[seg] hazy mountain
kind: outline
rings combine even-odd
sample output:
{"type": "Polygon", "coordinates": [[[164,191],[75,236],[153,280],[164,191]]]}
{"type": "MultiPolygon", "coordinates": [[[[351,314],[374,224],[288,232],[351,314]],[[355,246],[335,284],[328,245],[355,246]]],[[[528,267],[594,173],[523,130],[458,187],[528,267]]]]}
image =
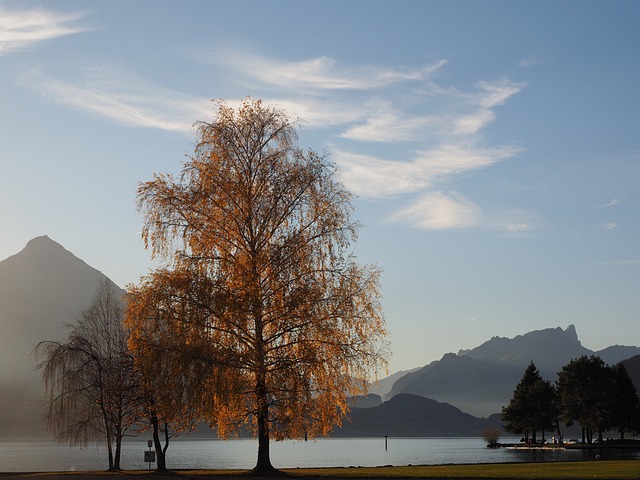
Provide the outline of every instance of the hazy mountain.
{"type": "Polygon", "coordinates": [[[372,408],[352,408],[350,415],[351,421],[345,421],[341,428],[334,429],[331,436],[364,436],[381,437],[385,435],[398,437],[403,436],[471,436],[480,435],[482,431],[489,424],[486,419],[478,418],[463,412],[453,406],[420,396],[407,394],[400,394],[390,400],[372,408]]]}
{"type": "Polygon", "coordinates": [[[573,358],[593,353],[581,345],[574,326],[570,325],[565,331],[560,328],[552,328],[534,331],[511,338],[495,337],[473,349],[459,351],[458,355],[464,355],[480,361],[494,362],[518,367],[524,370],[533,359],[540,372],[556,372],[558,368],[567,363],[573,358]]]}
{"type": "Polygon", "coordinates": [[[350,407],[365,408],[377,407],[383,403],[380,395],[370,393],[366,396],[361,395],[350,397],[347,399],[350,407]]]}
{"type": "Polygon", "coordinates": [[[597,352],[592,351],[582,346],[579,340],[574,326],[570,325],[567,329],[553,328],[530,332],[513,338],[494,337],[476,348],[469,350],[462,350],[457,354],[447,354],[441,360],[433,362],[419,370],[403,376],[396,381],[386,399],[402,393],[416,394],[454,405],[464,411],[474,415],[485,417],[500,411],[509,401],[528,364],[533,361],[540,371],[542,376],[548,380],[555,381],[558,371],[572,359],[585,355],[600,355],[606,363],[613,364],[640,353],[640,348],[616,346],[597,352]]]}
{"type": "Polygon", "coordinates": [[[624,360],[640,355],[640,348],[633,346],[625,346],[615,345],[599,351],[594,352],[594,354],[600,357],[603,361],[609,365],[614,365],[624,360]]]}
{"type": "Polygon", "coordinates": [[[386,398],[392,398],[397,394],[407,393],[426,397],[453,405],[470,414],[484,417],[500,411],[505,399],[510,398],[517,383],[522,376],[524,370],[516,366],[486,361],[480,361],[464,355],[451,354],[446,354],[440,361],[435,361],[419,370],[404,376],[396,381],[391,391],[386,398]]]}
{"type": "Polygon", "coordinates": [[[381,397],[385,397],[391,390],[395,382],[400,378],[419,369],[420,368],[415,368],[417,369],[399,371],[393,374],[383,378],[374,383],[369,385],[368,393],[378,395],[381,397]]]}
{"type": "Polygon", "coordinates": [[[36,360],[31,357],[31,351],[37,343],[43,340],[58,340],[66,338],[65,324],[74,323],[80,313],[90,305],[100,281],[108,277],[72,254],[46,235],[30,240],[22,251],[0,262],[0,354],[0,436],[15,436],[42,430],[40,401],[43,397],[39,373],[35,371],[36,360]]]}

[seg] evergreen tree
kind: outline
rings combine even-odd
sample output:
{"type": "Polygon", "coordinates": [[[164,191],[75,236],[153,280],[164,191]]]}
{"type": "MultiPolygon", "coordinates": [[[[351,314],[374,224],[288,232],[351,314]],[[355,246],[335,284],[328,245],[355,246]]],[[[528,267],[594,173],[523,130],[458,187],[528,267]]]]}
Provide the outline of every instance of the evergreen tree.
{"type": "Polygon", "coordinates": [[[636,389],[624,365],[620,363],[613,367],[613,372],[615,383],[615,390],[612,396],[615,403],[611,411],[612,416],[611,421],[612,427],[616,427],[620,434],[620,438],[624,439],[625,433],[637,434],[640,430],[640,400],[638,397],[636,389]]]}
{"type": "Polygon", "coordinates": [[[613,403],[614,381],[611,369],[597,356],[583,356],[571,361],[560,370],[556,384],[562,420],[570,427],[576,420],[582,427],[582,443],[592,443],[594,432],[598,432],[601,439],[603,431],[611,427],[611,413],[613,409],[613,403]]]}
{"type": "Polygon", "coordinates": [[[554,427],[557,415],[554,388],[549,381],[543,380],[533,360],[526,369],[523,377],[516,387],[509,405],[502,408],[502,418],[505,430],[510,433],[523,435],[526,442],[532,441],[537,442],[536,434],[538,430],[542,431],[544,440],[544,431],[554,427]]]}

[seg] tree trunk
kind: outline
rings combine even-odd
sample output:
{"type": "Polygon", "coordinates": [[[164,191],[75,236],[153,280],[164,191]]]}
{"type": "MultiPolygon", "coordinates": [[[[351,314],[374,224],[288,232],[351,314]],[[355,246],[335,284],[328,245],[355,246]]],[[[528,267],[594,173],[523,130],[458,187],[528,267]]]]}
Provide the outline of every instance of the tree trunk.
{"type": "Polygon", "coordinates": [[[168,432],[167,437],[165,449],[163,449],[160,441],[159,432],[159,422],[156,414],[152,414],[150,418],[153,429],[153,441],[156,454],[157,467],[157,471],[162,472],[166,472],[166,458],[165,456],[166,448],[168,445],[168,432]]]}
{"type": "Polygon", "coordinates": [[[108,454],[108,470],[110,471],[114,470],[114,461],[112,445],[111,438],[109,434],[106,435],[106,439],[108,454]]]}
{"type": "Polygon", "coordinates": [[[259,375],[256,391],[258,411],[257,410],[258,432],[258,455],[256,467],[253,470],[254,473],[262,475],[275,473],[276,469],[272,465],[270,461],[270,452],[269,411],[268,400],[266,392],[265,375],[259,375]]]}
{"type": "Polygon", "coordinates": [[[121,455],[122,441],[122,435],[118,434],[115,437],[115,455],[114,459],[113,470],[119,470],[121,469],[120,464],[121,455]]]}

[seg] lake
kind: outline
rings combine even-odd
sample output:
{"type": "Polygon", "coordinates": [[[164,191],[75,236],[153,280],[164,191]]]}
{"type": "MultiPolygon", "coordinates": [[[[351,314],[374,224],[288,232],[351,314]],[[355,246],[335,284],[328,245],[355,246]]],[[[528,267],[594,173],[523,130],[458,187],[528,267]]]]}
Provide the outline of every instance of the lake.
{"type": "MultiPolygon", "coordinates": [[[[273,442],[271,446],[271,460],[276,468],[351,466],[412,465],[428,464],[557,461],[571,461],[595,458],[596,453],[603,458],[640,459],[640,451],[630,451],[534,450],[526,450],[505,448],[489,449],[481,438],[389,438],[386,451],[384,438],[325,438],[314,441],[297,441],[273,442]]],[[[82,448],[59,445],[53,442],[0,442],[0,472],[97,470],[108,468],[105,448],[89,447],[82,448]]],[[[257,442],[253,440],[221,440],[173,438],[168,451],[167,466],[172,469],[250,469],[255,465],[257,453],[257,442]]],[[[147,448],[147,438],[127,442],[124,446],[121,466],[125,469],[146,469],[148,465],[144,463],[144,452],[147,448]]],[[[502,439],[504,443],[514,439],[502,439]]]]}

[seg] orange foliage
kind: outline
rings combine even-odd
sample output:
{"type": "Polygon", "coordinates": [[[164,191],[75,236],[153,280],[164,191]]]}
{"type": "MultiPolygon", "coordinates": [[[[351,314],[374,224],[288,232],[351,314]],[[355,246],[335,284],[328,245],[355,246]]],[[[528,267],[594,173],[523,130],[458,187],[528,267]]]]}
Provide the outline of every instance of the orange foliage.
{"type": "Polygon", "coordinates": [[[211,123],[200,123],[194,156],[185,164],[179,180],[162,174],[139,186],[138,206],[145,218],[142,237],[153,256],[164,261],[163,266],[129,289],[130,300],[125,319],[131,330],[130,344],[143,370],[165,369],[159,400],[166,412],[179,412],[179,405],[190,404],[194,415],[211,423],[223,437],[235,433],[241,425],[252,425],[268,455],[268,439],[298,438],[328,433],[347,411],[346,396],[363,392],[370,377],[386,366],[386,329],[379,301],[379,269],[357,264],[348,250],[355,238],[358,225],[351,218],[351,196],[335,178],[335,167],[324,157],[296,146],[296,128],[284,112],[247,98],[237,110],[220,103],[217,118],[211,123]]]}

